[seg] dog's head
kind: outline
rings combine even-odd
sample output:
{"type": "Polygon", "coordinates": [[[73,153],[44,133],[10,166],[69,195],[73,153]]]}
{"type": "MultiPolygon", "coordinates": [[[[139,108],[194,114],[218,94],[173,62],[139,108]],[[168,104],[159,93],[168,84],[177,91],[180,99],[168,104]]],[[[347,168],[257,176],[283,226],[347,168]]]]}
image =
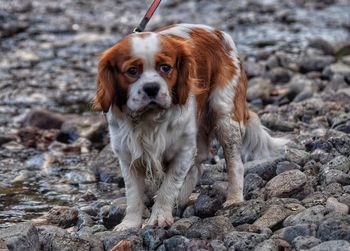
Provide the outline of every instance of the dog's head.
{"type": "Polygon", "coordinates": [[[107,112],[112,104],[117,105],[121,110],[125,105],[128,110],[134,112],[140,112],[154,108],[168,109],[173,105],[184,105],[186,102],[194,82],[195,74],[195,63],[190,54],[185,42],[180,39],[151,32],[145,32],[128,35],[103,53],[100,59],[98,70],[98,75],[96,95],[94,102],[95,108],[99,108],[107,112]]]}

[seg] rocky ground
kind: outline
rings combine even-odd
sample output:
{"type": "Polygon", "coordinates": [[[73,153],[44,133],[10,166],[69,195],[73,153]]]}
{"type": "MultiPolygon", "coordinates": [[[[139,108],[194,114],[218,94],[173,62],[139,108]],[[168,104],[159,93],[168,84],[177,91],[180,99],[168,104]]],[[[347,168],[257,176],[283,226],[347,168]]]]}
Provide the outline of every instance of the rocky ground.
{"type": "MultiPolygon", "coordinates": [[[[350,0],[305,0],[182,1],[165,1],[149,25],[150,29],[178,22],[203,23],[221,28],[233,36],[244,60],[249,79],[248,100],[252,109],[258,112],[264,125],[278,135],[290,138],[291,142],[281,155],[273,159],[258,160],[245,163],[245,202],[223,209],[222,204],[225,199],[226,181],[225,168],[221,148],[215,145],[216,150],[205,165],[205,172],[188,205],[174,210],[176,222],[168,229],[152,228],[136,229],[120,232],[111,231],[121,220],[125,211],[125,191],[117,163],[109,148],[104,116],[90,111],[90,103],[94,94],[98,55],[124,35],[130,32],[142,16],[150,1],[89,0],[79,1],[62,0],[58,1],[0,0],[0,250],[256,250],[350,250],[350,13],[350,0]]],[[[149,209],[153,200],[146,199],[145,203],[149,209]]],[[[150,216],[147,210],[144,217],[150,216]]]]}

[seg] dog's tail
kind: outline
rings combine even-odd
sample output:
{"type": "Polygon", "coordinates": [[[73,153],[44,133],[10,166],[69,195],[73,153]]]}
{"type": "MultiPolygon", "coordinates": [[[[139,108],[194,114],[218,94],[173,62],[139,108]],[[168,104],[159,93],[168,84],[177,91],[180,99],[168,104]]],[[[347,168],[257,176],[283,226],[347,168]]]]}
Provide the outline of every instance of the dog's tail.
{"type": "Polygon", "coordinates": [[[262,125],[259,118],[257,114],[249,110],[249,118],[248,122],[246,126],[246,130],[243,138],[242,151],[242,160],[245,162],[250,160],[267,158],[277,156],[278,154],[289,141],[288,139],[284,138],[280,138],[272,137],[269,133],[267,128],[262,125]]]}

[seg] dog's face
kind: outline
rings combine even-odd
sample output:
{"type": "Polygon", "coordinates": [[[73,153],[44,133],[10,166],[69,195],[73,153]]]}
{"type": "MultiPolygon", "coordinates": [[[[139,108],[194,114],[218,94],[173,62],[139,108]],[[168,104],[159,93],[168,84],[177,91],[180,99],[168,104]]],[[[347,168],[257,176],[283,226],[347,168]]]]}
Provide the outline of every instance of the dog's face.
{"type": "Polygon", "coordinates": [[[194,81],[195,73],[194,62],[185,46],[184,42],[178,39],[167,36],[163,36],[157,33],[150,32],[148,33],[140,33],[127,36],[102,54],[99,65],[97,86],[95,102],[95,107],[100,108],[106,113],[112,104],[117,105],[121,110],[125,105],[128,110],[134,112],[140,112],[155,108],[168,109],[173,104],[177,104],[181,105],[185,104],[194,81]]]}

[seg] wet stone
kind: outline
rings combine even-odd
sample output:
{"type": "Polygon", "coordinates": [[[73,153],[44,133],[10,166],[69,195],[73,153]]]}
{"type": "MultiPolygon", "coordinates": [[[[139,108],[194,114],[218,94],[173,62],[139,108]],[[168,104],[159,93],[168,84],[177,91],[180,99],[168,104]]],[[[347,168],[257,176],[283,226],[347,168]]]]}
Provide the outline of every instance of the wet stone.
{"type": "Polygon", "coordinates": [[[67,228],[75,225],[78,220],[78,210],[74,208],[60,206],[58,207],[52,208],[48,213],[46,217],[49,223],[58,225],[59,226],[65,228],[67,228]]]}
{"type": "Polygon", "coordinates": [[[4,241],[8,249],[12,251],[33,250],[39,250],[39,238],[37,229],[35,228],[33,224],[28,222],[29,223],[20,223],[13,226],[11,226],[5,229],[1,229],[0,232],[0,240],[4,241]]]}

